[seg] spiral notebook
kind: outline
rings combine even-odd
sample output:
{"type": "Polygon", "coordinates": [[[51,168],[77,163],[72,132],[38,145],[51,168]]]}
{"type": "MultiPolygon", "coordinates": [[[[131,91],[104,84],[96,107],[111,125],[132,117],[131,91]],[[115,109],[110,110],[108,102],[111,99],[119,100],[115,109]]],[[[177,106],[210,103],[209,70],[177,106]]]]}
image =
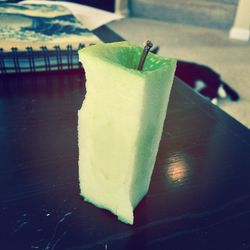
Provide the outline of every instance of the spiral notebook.
{"type": "Polygon", "coordinates": [[[74,15],[65,7],[58,5],[49,5],[27,4],[23,5],[15,4],[0,4],[0,73],[32,72],[39,71],[48,71],[79,68],[77,49],[101,42],[99,38],[95,35],[76,19],[74,15]]]}

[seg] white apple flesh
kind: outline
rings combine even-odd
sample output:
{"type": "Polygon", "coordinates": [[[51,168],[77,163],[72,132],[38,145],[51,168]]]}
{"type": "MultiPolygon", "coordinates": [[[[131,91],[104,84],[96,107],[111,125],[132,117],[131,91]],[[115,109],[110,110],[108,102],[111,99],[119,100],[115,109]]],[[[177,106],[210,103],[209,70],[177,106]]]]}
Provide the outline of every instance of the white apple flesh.
{"type": "Polygon", "coordinates": [[[79,57],[86,72],[86,96],[82,107],[78,114],[79,165],[79,175],[81,194],[85,200],[92,203],[98,207],[107,209],[118,216],[119,220],[132,225],[134,220],[133,210],[148,191],[151,177],[155,162],[161,136],[176,65],[176,60],[164,58],[149,53],[145,63],[143,72],[136,69],[143,48],[124,42],[119,43],[101,44],[88,47],[79,51],[79,57]]]}

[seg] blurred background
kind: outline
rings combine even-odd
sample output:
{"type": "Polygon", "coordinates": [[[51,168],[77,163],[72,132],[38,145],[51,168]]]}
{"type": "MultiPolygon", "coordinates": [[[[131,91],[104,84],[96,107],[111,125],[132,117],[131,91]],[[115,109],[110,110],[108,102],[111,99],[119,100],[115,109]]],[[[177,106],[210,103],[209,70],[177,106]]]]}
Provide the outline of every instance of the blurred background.
{"type": "MultiPolygon", "coordinates": [[[[234,101],[223,94],[218,99],[216,103],[218,106],[249,128],[250,128],[250,46],[249,38],[250,22],[250,0],[158,0],[154,1],[146,0],[137,0],[123,1],[117,1],[117,12],[122,13],[128,17],[112,23],[108,26],[129,41],[141,44],[143,40],[150,39],[160,46],[159,54],[166,56],[174,57],[185,62],[193,62],[200,65],[204,65],[220,76],[220,79],[237,92],[239,96],[239,101],[234,101]]],[[[208,81],[210,86],[216,83],[212,73],[206,72],[211,81],[190,67],[185,67],[186,74],[197,74],[197,79],[202,78],[208,81]]]]}
{"type": "MultiPolygon", "coordinates": [[[[250,129],[250,82],[249,78],[250,72],[250,0],[157,0],[153,1],[149,0],[107,0],[103,1],[95,0],[70,0],[69,2],[74,2],[83,5],[87,5],[117,14],[122,15],[121,19],[108,23],[107,26],[128,41],[142,45],[145,40],[151,40],[155,45],[159,47],[159,55],[177,58],[179,61],[176,75],[198,92],[205,98],[217,105],[226,112],[246,126],[250,129]]],[[[18,1],[6,1],[8,2],[20,2],[18,1]]],[[[2,0],[0,2],[7,2],[2,0]]],[[[101,17],[96,16],[97,19],[101,17]]]]}

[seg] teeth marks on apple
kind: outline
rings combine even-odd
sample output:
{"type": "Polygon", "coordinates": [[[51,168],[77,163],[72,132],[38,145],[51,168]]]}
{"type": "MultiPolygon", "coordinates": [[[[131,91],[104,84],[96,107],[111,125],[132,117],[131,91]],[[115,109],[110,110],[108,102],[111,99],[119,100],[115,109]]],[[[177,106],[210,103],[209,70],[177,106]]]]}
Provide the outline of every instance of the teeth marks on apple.
{"type": "Polygon", "coordinates": [[[176,65],[176,59],[165,58],[149,53],[141,71],[136,70],[143,50],[141,47],[124,42],[115,43],[94,45],[83,49],[79,51],[79,56],[86,73],[86,87],[87,93],[81,109],[78,113],[79,166],[79,177],[81,194],[85,200],[100,208],[106,209],[117,215],[119,220],[132,225],[134,221],[133,210],[138,204],[148,191],[152,173],[155,162],[161,136],[176,65]]]}

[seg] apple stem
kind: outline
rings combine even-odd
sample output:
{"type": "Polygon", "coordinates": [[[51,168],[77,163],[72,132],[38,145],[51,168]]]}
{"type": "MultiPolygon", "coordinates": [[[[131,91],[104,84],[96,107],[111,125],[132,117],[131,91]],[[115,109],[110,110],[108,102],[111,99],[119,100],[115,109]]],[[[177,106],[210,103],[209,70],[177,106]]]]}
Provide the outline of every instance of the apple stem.
{"type": "Polygon", "coordinates": [[[143,69],[144,64],[147,56],[150,50],[153,46],[153,43],[151,41],[147,40],[144,44],[145,44],[144,47],[140,60],[139,64],[138,65],[137,70],[142,71],[143,69]]]}

